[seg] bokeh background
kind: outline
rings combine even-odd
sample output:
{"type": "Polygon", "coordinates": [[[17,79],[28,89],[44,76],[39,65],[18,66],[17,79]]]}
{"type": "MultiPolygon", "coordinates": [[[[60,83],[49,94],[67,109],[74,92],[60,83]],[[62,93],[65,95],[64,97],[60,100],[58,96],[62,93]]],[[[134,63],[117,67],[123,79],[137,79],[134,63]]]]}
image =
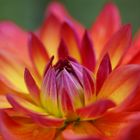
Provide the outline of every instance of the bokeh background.
{"type": "MultiPolygon", "coordinates": [[[[51,0],[0,0],[0,21],[7,20],[11,20],[20,26],[25,29],[32,30],[33,30],[38,27],[41,23],[43,19],[43,17],[44,11],[48,4],[51,0]]],[[[79,21],[88,28],[94,20],[105,3],[109,1],[110,0],[58,0],[62,3],[63,3],[71,15],[79,21]]],[[[133,33],[135,33],[140,26],[140,0],[111,0],[119,7],[122,18],[122,22],[125,23],[131,23],[133,28],[133,33]]]]}

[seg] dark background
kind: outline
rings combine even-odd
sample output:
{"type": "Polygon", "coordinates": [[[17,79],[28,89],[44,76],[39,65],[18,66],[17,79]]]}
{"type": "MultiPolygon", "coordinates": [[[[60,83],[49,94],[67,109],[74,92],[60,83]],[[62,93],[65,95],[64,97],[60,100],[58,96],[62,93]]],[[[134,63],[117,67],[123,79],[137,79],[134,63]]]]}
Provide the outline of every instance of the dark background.
{"type": "MultiPolygon", "coordinates": [[[[15,22],[20,26],[25,29],[32,30],[38,27],[43,19],[43,17],[44,11],[50,1],[51,0],[0,0],[0,19],[1,21],[6,20],[11,20],[15,22]]],[[[71,15],[78,20],[84,25],[89,28],[92,22],[98,14],[100,10],[101,10],[103,6],[109,0],[60,0],[61,3],[63,3],[71,15]]],[[[140,26],[140,0],[111,0],[119,7],[122,18],[123,23],[131,23],[133,28],[133,33],[137,31],[137,30],[140,26]]]]}

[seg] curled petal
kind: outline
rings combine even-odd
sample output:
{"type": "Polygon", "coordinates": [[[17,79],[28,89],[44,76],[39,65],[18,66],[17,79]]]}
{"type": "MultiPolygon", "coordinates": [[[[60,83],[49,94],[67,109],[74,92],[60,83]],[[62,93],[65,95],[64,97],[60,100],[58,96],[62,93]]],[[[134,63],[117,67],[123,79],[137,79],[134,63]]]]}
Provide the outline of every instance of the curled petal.
{"type": "Polygon", "coordinates": [[[43,81],[42,86],[41,100],[42,104],[48,111],[49,112],[54,114],[58,116],[60,115],[59,109],[58,106],[58,95],[57,91],[56,78],[56,73],[54,69],[55,68],[52,68],[50,67],[45,76],[43,81]]]}
{"type": "Polygon", "coordinates": [[[63,89],[62,91],[62,95],[60,97],[60,104],[62,108],[63,112],[64,110],[64,115],[68,118],[74,118],[75,117],[74,114],[74,109],[71,98],[70,97],[66,90],[67,89],[63,89]]]}
{"type": "Polygon", "coordinates": [[[82,64],[88,68],[92,71],[94,70],[96,62],[95,53],[94,52],[93,45],[90,38],[89,34],[86,30],[85,33],[83,37],[83,39],[81,45],[81,54],[82,64]]]}
{"type": "Polygon", "coordinates": [[[99,117],[104,114],[107,110],[113,107],[115,107],[115,105],[112,101],[108,100],[101,100],[99,101],[98,101],[82,108],[76,110],[76,111],[80,118],[81,117],[83,119],[91,119],[99,117]]]}
{"type": "Polygon", "coordinates": [[[107,4],[106,4],[100,14],[97,18],[95,22],[92,27],[91,32],[92,38],[95,48],[97,55],[97,57],[99,57],[101,53],[101,52],[103,49],[103,47],[114,33],[120,28],[121,21],[120,20],[119,10],[117,8],[113,3],[109,3],[107,4]]]}
{"type": "Polygon", "coordinates": [[[42,76],[47,62],[49,59],[48,55],[43,45],[39,39],[32,33],[30,34],[29,47],[29,51],[32,63],[33,63],[33,65],[41,76],[42,76]]]}
{"type": "Polygon", "coordinates": [[[71,99],[72,106],[75,108],[73,109],[83,106],[84,103],[83,94],[81,87],[81,86],[77,80],[76,78],[75,78],[66,71],[68,70],[63,69],[65,70],[61,71],[61,73],[58,78],[58,79],[56,80],[60,82],[57,82],[58,88],[58,95],[62,95],[60,94],[65,90],[67,91],[67,95],[64,96],[69,96],[70,101],[71,99]]]}
{"type": "Polygon", "coordinates": [[[104,82],[112,70],[110,59],[108,54],[106,54],[103,58],[100,64],[97,72],[96,87],[96,92],[98,95],[98,93],[102,86],[104,82]]]}
{"type": "Polygon", "coordinates": [[[135,91],[140,81],[140,69],[139,65],[128,65],[120,67],[112,72],[105,81],[99,93],[97,98],[100,99],[108,98],[109,99],[113,100],[116,104],[120,104],[124,102],[130,95],[131,97],[131,92],[132,94],[134,90],[135,91]]]}
{"type": "Polygon", "coordinates": [[[69,53],[70,56],[75,58],[80,61],[81,60],[80,56],[79,47],[79,39],[77,33],[72,24],[72,23],[69,22],[71,21],[66,21],[68,22],[65,22],[62,24],[61,33],[62,38],[66,45],[68,49],[69,53]]]}
{"type": "Polygon", "coordinates": [[[31,95],[35,100],[35,101],[39,102],[40,96],[40,91],[34,79],[28,70],[29,69],[25,69],[24,76],[25,82],[28,89],[31,95]]]}

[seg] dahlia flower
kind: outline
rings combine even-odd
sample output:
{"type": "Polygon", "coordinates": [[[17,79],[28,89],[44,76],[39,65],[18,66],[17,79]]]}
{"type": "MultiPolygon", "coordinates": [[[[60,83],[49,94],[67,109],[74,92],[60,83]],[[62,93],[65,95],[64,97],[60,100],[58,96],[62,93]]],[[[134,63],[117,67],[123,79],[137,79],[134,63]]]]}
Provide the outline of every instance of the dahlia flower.
{"type": "Polygon", "coordinates": [[[86,29],[69,15],[61,4],[57,3],[51,3],[48,7],[43,24],[39,29],[31,33],[24,31],[11,22],[0,22],[0,29],[0,103],[0,139],[9,140],[41,140],[39,139],[50,140],[126,140],[135,138],[135,140],[139,140],[138,133],[140,130],[139,124],[135,123],[140,119],[139,115],[140,107],[140,86],[140,34],[138,33],[132,42],[131,29],[130,24],[124,25],[121,24],[118,8],[112,3],[106,4],[90,29],[86,29]]]}

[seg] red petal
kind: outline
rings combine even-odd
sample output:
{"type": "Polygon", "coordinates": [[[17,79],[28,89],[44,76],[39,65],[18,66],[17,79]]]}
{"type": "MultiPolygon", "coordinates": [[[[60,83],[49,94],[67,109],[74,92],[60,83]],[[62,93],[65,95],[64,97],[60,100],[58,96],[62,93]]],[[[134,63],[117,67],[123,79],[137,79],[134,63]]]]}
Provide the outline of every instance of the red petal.
{"type": "Polygon", "coordinates": [[[29,69],[25,69],[24,73],[24,77],[26,85],[31,95],[35,100],[35,101],[39,102],[40,98],[40,91],[34,79],[28,70],[29,69]]]}
{"type": "Polygon", "coordinates": [[[139,30],[137,34],[136,34],[132,45],[128,50],[126,54],[123,59],[123,62],[121,63],[126,64],[128,63],[131,64],[129,63],[134,64],[140,64],[140,57],[139,59],[140,53],[140,32],[139,30]]]}
{"type": "Polygon", "coordinates": [[[67,89],[63,89],[61,95],[59,99],[60,99],[60,104],[62,109],[64,113],[64,116],[68,118],[73,118],[74,116],[73,111],[74,113],[74,110],[71,98],[70,97],[66,90],[67,89]]]}
{"type": "Polygon", "coordinates": [[[68,49],[69,53],[70,56],[75,58],[80,61],[80,57],[79,46],[79,39],[77,34],[72,24],[67,21],[68,22],[64,22],[61,29],[61,34],[62,38],[66,45],[68,49]]]}
{"type": "Polygon", "coordinates": [[[105,46],[105,50],[103,50],[102,55],[103,55],[108,52],[109,54],[112,66],[112,68],[115,68],[121,61],[128,48],[131,46],[132,37],[131,32],[131,27],[128,23],[128,25],[124,25],[119,31],[115,33],[105,46]]]}
{"type": "Polygon", "coordinates": [[[97,72],[96,85],[96,91],[97,95],[102,86],[104,82],[112,70],[111,65],[110,59],[108,54],[106,54],[103,58],[101,62],[97,72]]]}
{"type": "Polygon", "coordinates": [[[127,126],[126,124],[126,128],[125,126],[123,130],[122,128],[122,130],[119,134],[118,138],[114,140],[140,140],[140,134],[139,136],[140,130],[140,117],[139,120],[132,122],[130,122],[127,126]]]}
{"type": "Polygon", "coordinates": [[[69,55],[69,53],[65,43],[62,39],[61,41],[58,49],[58,55],[59,59],[64,59],[68,57],[69,55]]]}
{"type": "Polygon", "coordinates": [[[29,46],[29,50],[31,59],[34,66],[37,70],[41,76],[42,76],[47,62],[49,58],[47,53],[43,45],[39,39],[33,34],[31,34],[30,37],[29,46]]]}
{"type": "Polygon", "coordinates": [[[91,43],[90,37],[87,31],[85,31],[85,34],[84,34],[81,46],[81,52],[82,64],[88,68],[92,71],[93,71],[95,67],[96,61],[95,55],[92,42],[91,43]]]}
{"type": "Polygon", "coordinates": [[[112,101],[108,100],[101,100],[99,101],[98,101],[94,103],[92,103],[92,104],[82,108],[78,109],[77,110],[77,114],[83,119],[92,119],[98,117],[102,115],[109,109],[113,107],[115,107],[115,105],[112,101]]]}
{"type": "Polygon", "coordinates": [[[96,54],[97,52],[97,57],[99,57],[99,54],[100,56],[102,49],[103,51],[103,47],[114,33],[120,28],[120,22],[121,24],[120,18],[119,11],[116,6],[112,3],[107,3],[109,4],[106,4],[100,14],[97,18],[95,22],[92,27],[91,31],[93,42],[95,46],[96,54]]]}

